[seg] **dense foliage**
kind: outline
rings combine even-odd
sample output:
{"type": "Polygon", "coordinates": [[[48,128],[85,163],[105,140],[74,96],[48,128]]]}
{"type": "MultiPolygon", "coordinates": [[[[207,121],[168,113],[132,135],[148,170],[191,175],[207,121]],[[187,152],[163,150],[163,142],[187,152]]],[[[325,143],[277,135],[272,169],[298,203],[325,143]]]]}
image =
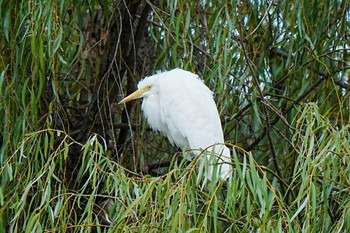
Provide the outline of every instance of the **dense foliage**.
{"type": "Polygon", "coordinates": [[[59,0],[0,1],[0,122],[2,131],[0,137],[0,232],[258,232],[350,232],[350,117],[349,113],[350,43],[350,4],[349,0],[255,1],[213,1],[167,0],[151,1],[133,0],[127,1],[113,0],[87,1],[59,0]],[[200,171],[208,166],[197,158],[190,161],[182,158],[189,157],[170,145],[162,136],[149,130],[141,115],[139,101],[123,107],[116,104],[126,93],[131,93],[140,79],[159,70],[166,70],[179,67],[199,74],[213,91],[223,124],[227,144],[232,150],[233,175],[226,181],[214,180],[209,183],[203,183],[200,171]]]}

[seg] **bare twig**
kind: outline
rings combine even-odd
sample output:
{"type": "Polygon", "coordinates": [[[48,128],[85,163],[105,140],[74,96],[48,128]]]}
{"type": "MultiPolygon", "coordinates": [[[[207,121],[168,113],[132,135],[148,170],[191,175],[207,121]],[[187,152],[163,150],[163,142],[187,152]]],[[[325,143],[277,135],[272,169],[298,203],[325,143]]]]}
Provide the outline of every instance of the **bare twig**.
{"type": "MultiPolygon", "coordinates": [[[[296,99],[294,103],[290,105],[283,111],[282,110],[282,115],[284,115],[290,111],[292,109],[298,104],[307,96],[314,90],[326,79],[325,77],[321,77],[316,83],[303,93],[300,97],[296,99]]],[[[256,139],[253,143],[246,147],[246,150],[249,151],[253,149],[266,135],[266,131],[264,130],[261,135],[257,138],[256,139]]],[[[270,122],[270,126],[272,126],[276,124],[279,120],[280,118],[281,117],[277,116],[270,122]]]]}
{"type": "MultiPolygon", "coordinates": [[[[274,145],[272,139],[270,131],[270,127],[271,127],[270,123],[269,114],[267,108],[267,103],[263,105],[264,116],[266,123],[264,134],[268,136],[270,148],[271,149],[272,161],[276,170],[277,174],[280,178],[282,181],[283,179],[282,173],[277,160],[277,157],[274,145]]],[[[261,89],[260,90],[259,82],[255,74],[253,66],[251,62],[245,49],[244,43],[242,37],[242,42],[241,44],[242,50],[247,61],[248,66],[251,72],[256,88],[258,91],[259,95],[262,100],[262,102],[268,102],[265,98],[265,97],[261,89]]],[[[283,185],[281,185],[281,191],[284,195],[285,191],[285,190],[283,185]]],[[[279,116],[278,119],[280,119],[279,116]]]]}

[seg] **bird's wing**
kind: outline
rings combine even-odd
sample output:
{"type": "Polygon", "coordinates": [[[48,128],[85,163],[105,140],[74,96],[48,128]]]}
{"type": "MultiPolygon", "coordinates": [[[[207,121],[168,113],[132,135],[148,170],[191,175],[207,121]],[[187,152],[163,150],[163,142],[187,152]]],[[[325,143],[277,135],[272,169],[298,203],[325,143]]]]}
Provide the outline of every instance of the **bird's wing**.
{"type": "Polygon", "coordinates": [[[161,119],[165,122],[174,141],[178,146],[182,147],[186,146],[192,149],[202,149],[217,143],[221,143],[224,141],[223,136],[222,129],[217,109],[210,90],[194,75],[194,77],[187,77],[162,83],[163,87],[160,89],[170,91],[171,94],[161,93],[160,101],[161,111],[161,119]]]}

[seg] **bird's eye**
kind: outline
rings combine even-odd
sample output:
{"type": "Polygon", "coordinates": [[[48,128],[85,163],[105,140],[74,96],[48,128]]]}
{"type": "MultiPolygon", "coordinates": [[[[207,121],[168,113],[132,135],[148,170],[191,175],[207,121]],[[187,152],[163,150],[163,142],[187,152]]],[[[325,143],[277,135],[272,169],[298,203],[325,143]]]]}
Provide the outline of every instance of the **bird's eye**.
{"type": "Polygon", "coordinates": [[[151,90],[151,86],[150,85],[146,87],[148,88],[146,89],[151,90]]]}

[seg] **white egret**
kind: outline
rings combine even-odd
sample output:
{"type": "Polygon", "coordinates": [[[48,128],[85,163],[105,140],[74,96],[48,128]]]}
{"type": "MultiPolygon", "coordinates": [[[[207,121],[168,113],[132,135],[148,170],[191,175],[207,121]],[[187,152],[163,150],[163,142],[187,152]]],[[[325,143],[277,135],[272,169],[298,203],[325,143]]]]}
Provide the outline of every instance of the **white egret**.
{"type": "Polygon", "coordinates": [[[224,138],[221,123],[216,105],[213,99],[213,94],[209,88],[202,82],[196,74],[180,69],[173,69],[173,70],[146,77],[138,83],[138,90],[121,100],[119,104],[143,97],[142,108],[145,117],[153,130],[161,132],[168,138],[171,143],[176,145],[183,149],[190,148],[196,156],[201,152],[197,149],[204,149],[209,148],[207,153],[207,159],[211,164],[207,175],[210,180],[215,166],[221,179],[227,179],[231,166],[230,150],[224,144],[224,138]]]}

